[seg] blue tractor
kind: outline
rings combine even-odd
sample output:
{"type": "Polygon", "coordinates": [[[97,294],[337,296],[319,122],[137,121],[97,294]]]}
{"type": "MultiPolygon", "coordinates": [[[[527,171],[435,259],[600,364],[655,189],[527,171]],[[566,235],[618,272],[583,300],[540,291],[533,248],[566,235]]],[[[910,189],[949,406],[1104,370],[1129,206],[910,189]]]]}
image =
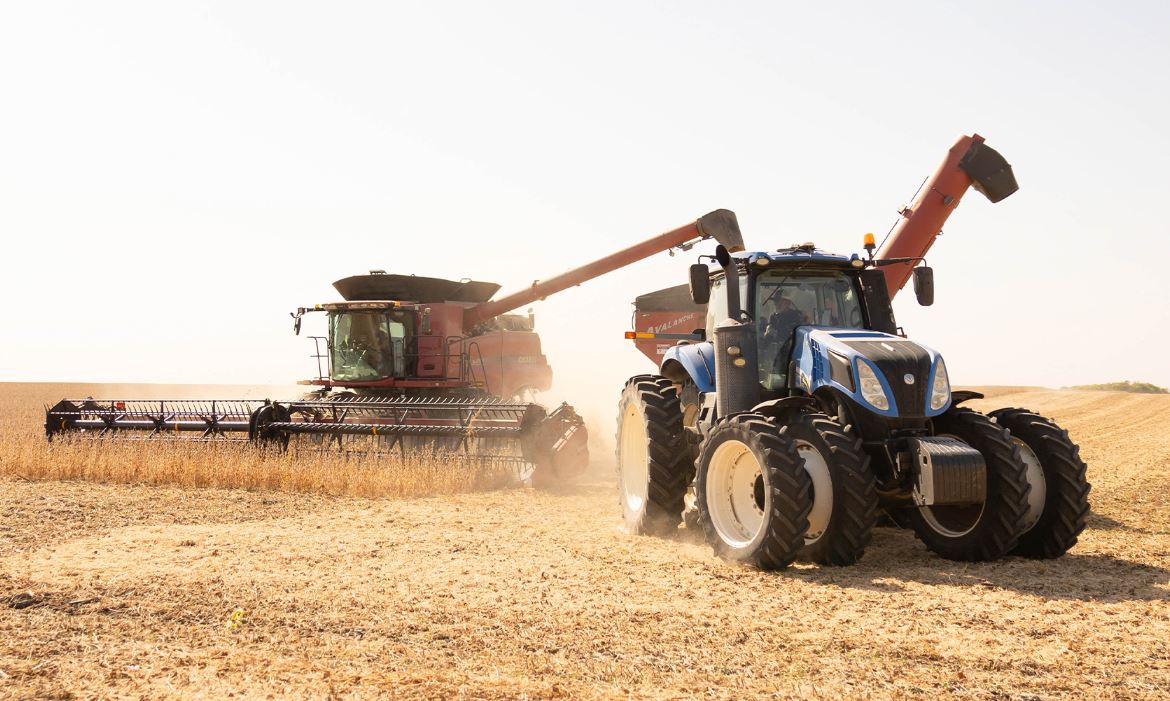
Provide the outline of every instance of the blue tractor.
{"type": "MultiPolygon", "coordinates": [[[[867,256],[830,254],[810,244],[753,252],[717,247],[714,269],[701,262],[691,267],[690,284],[639,297],[651,312],[669,309],[678,318],[704,319],[703,326],[683,335],[661,332],[670,322],[626,335],[657,350],[659,374],[634,376],[626,384],[619,407],[617,440],[619,496],[627,526],[632,532],[662,535],[676,530],[682,520],[702,531],[719,556],[766,569],[782,569],[797,558],[828,565],[848,565],[860,559],[882,512],[899,526],[912,528],[929,549],[950,560],[985,561],[1013,554],[1041,558],[1058,557],[1075,544],[1088,512],[1086,468],[1067,432],[1047,418],[1025,409],[1002,409],[986,415],[960,405],[979,393],[952,390],[945,363],[939,352],[905,337],[895,323],[890,297],[912,276],[919,304],[933,303],[933,274],[921,258],[967,186],[974,186],[995,203],[1017,189],[1009,165],[977,136],[962,138],[877,257],[871,236],[866,239],[867,256]],[[891,249],[916,255],[888,256],[891,249]]],[[[722,226],[720,241],[741,240],[734,214],[724,209],[700,219],[708,230],[722,226]]]]}

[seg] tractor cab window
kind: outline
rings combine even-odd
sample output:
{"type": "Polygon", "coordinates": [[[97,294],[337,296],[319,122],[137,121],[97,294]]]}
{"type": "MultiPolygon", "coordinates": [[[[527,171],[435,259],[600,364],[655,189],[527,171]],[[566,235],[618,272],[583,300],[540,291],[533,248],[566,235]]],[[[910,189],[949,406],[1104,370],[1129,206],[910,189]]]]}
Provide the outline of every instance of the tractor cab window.
{"type": "Polygon", "coordinates": [[[761,382],[766,390],[781,390],[787,387],[788,363],[791,357],[795,328],[805,325],[851,328],[864,328],[860,304],[853,278],[841,273],[815,273],[795,274],[789,271],[773,270],[756,276],[755,305],[755,317],[760,328],[759,358],[761,382]]]}
{"type": "Polygon", "coordinates": [[[333,381],[370,381],[406,376],[406,346],[409,336],[413,331],[409,316],[402,312],[367,311],[355,312],[330,312],[329,319],[330,356],[333,381]]]}
{"type": "MultiPolygon", "coordinates": [[[[705,321],[706,340],[714,340],[714,329],[717,324],[727,318],[727,294],[725,278],[721,277],[711,281],[711,289],[705,321]]],[[[749,283],[748,276],[741,274],[740,278],[740,294],[741,304],[747,305],[748,300],[748,289],[749,283]]]]}

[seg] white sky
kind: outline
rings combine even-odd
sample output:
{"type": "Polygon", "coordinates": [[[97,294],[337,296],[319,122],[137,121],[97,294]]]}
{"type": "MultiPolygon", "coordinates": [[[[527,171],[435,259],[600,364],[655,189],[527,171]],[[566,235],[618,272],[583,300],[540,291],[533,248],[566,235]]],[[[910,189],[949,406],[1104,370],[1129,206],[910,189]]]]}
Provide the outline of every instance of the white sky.
{"type": "MultiPolygon", "coordinates": [[[[283,383],[312,374],[308,340],[293,337],[287,313],[296,306],[335,299],[331,281],[375,267],[397,272],[495,280],[511,290],[725,206],[737,212],[750,249],[810,240],[837,251],[857,251],[865,231],[883,232],[959,133],[978,131],[1013,164],[1022,190],[998,206],[971,192],[929,257],[937,276],[937,305],[920,310],[907,293],[896,306],[909,336],[943,352],[955,384],[1069,384],[1134,378],[1169,386],[1170,283],[1160,261],[1170,232],[1164,211],[1170,150],[1170,6],[1165,3],[648,3],[107,3],[7,2],[0,5],[0,329],[0,380],[283,383]]],[[[623,338],[635,294],[682,282],[692,257],[661,256],[537,305],[537,322],[562,395],[590,407],[612,405],[625,377],[652,368],[623,338]]]]}

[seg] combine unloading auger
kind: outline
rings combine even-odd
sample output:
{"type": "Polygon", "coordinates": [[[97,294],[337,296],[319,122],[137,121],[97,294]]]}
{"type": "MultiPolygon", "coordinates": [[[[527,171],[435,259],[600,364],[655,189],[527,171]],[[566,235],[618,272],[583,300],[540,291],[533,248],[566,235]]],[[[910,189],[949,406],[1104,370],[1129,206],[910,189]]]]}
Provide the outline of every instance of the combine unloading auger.
{"type": "Polygon", "coordinates": [[[334,282],[344,301],[299,308],[294,314],[297,333],[304,314],[326,313],[329,332],[318,377],[304,382],[319,388],[299,400],[64,400],[47,410],[45,428],[49,439],[65,434],[101,439],[181,439],[211,441],[242,441],[299,453],[325,451],[358,456],[440,456],[449,462],[506,467],[524,479],[548,483],[572,479],[588,466],[587,433],[583,420],[567,403],[551,411],[522,398],[551,387],[551,373],[530,315],[510,314],[518,308],[670,248],[688,248],[701,239],[714,238],[729,249],[741,250],[742,242],[732,213],[719,209],[695,221],[493,301],[499,284],[390,274],[378,271],[334,282]]]}

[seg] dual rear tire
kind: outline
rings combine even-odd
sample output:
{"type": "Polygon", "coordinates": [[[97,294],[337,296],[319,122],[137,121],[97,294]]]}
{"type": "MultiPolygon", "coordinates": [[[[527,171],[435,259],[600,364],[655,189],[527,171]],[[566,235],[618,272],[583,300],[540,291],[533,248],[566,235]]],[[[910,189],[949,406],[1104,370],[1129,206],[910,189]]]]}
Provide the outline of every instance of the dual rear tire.
{"type": "Polygon", "coordinates": [[[999,425],[1009,431],[1011,439],[1016,445],[1026,466],[1030,490],[1023,532],[1011,553],[1031,558],[1046,559],[1059,557],[1076,544],[1080,533],[1084,530],[1089,510],[1088,495],[1091,488],[1086,475],[1087,468],[1079,454],[1079,447],[1071,441],[1067,432],[1051,420],[1025,409],[1004,407],[989,414],[999,425]]]}
{"type": "Polygon", "coordinates": [[[797,559],[828,565],[847,566],[859,560],[870,539],[877,512],[875,481],[859,440],[846,428],[821,413],[793,412],[786,415],[782,423],[758,414],[735,414],[713,428],[700,448],[696,486],[699,523],[717,555],[764,569],[781,569],[797,559]]]}
{"type": "MultiPolygon", "coordinates": [[[[628,531],[636,534],[667,535],[677,530],[692,477],[697,505],[696,523],[720,557],[766,569],[782,569],[798,558],[827,565],[849,565],[860,559],[870,539],[878,510],[875,480],[859,438],[825,414],[793,411],[779,421],[753,412],[724,418],[706,434],[695,462],[683,424],[683,412],[675,386],[666,378],[647,375],[631,378],[623,392],[618,421],[618,465],[619,499],[628,531]]],[[[986,561],[1012,554],[1038,558],[1058,557],[1074,545],[1088,515],[1086,469],[1067,433],[1050,421],[1023,409],[1002,409],[989,416],[957,407],[934,420],[934,435],[955,437],[982,453],[987,469],[986,501],[973,506],[932,506],[898,510],[898,515],[934,553],[957,561],[986,561]]]]}
{"type": "Polygon", "coordinates": [[[977,449],[983,455],[987,470],[986,501],[978,506],[932,506],[901,510],[898,515],[932,551],[948,559],[967,561],[988,561],[1011,555],[1038,558],[1057,558],[1071,548],[1084,528],[1089,508],[1087,497],[1090,487],[1079,451],[1066,432],[1050,420],[1024,409],[999,409],[986,416],[970,409],[954,408],[934,420],[935,435],[952,436],[977,449]]]}
{"type": "Polygon", "coordinates": [[[626,529],[633,534],[667,536],[678,529],[690,484],[694,482],[697,513],[694,521],[719,556],[765,569],[781,569],[798,558],[823,564],[848,565],[858,561],[868,543],[876,517],[877,501],[873,475],[859,441],[849,430],[823,414],[794,412],[785,417],[783,426],[762,414],[737,414],[719,423],[706,435],[696,461],[683,425],[683,410],[675,386],[667,378],[645,375],[629,379],[620,400],[617,437],[618,491],[626,529]]]}
{"type": "Polygon", "coordinates": [[[986,561],[998,559],[1006,555],[1015,547],[1022,532],[1028,503],[1029,485],[1026,467],[1010,434],[986,416],[970,409],[955,408],[934,419],[934,436],[955,438],[977,450],[982,455],[986,468],[985,500],[981,504],[965,505],[926,506],[904,510],[903,514],[919,539],[932,551],[948,559],[963,561],[986,561]]]}

